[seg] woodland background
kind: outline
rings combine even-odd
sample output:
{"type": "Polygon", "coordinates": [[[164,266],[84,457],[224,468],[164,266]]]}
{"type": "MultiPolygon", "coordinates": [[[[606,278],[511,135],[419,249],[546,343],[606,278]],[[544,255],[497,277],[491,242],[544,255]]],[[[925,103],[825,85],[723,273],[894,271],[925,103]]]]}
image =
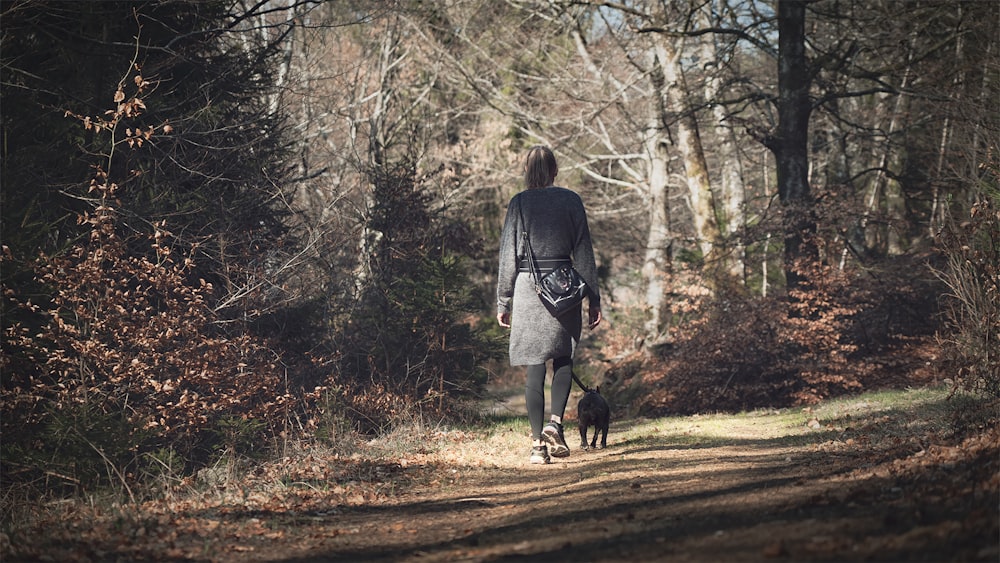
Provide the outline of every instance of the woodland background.
{"type": "Polygon", "coordinates": [[[0,382],[4,515],[16,500],[124,485],[130,492],[166,471],[191,474],[223,457],[277,456],[294,439],[336,440],[347,431],[374,435],[412,419],[474,419],[489,385],[507,377],[505,336],[493,318],[497,239],[508,199],[521,189],[520,161],[530,145],[549,144],[561,163],[559,183],[580,192],[587,206],[600,268],[607,324],[587,339],[578,370],[629,414],[713,412],[796,405],[885,385],[905,385],[916,371],[994,399],[1000,394],[1000,156],[999,4],[991,1],[845,0],[758,2],[737,0],[587,1],[460,0],[74,2],[7,0],[0,3],[2,95],[2,348],[0,382]]]}

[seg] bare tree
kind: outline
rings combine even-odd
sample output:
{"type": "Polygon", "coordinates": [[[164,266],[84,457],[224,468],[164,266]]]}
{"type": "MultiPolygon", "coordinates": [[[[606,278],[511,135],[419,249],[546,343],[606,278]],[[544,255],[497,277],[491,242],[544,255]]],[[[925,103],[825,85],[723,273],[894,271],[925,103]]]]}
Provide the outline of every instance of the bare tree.
{"type": "Polygon", "coordinates": [[[811,207],[812,199],[808,178],[808,133],[809,119],[812,108],[809,92],[813,80],[806,54],[805,25],[806,3],[798,0],[779,0],[777,6],[779,55],[778,60],[778,122],[776,134],[767,140],[768,147],[774,152],[777,171],[777,189],[781,201],[785,206],[784,238],[785,248],[784,267],[788,289],[794,289],[803,282],[800,261],[813,259],[815,252],[808,238],[815,228],[811,207]]]}
{"type": "MultiPolygon", "coordinates": [[[[725,104],[727,83],[732,83],[727,78],[731,73],[727,61],[732,55],[735,45],[732,41],[722,43],[728,36],[707,33],[700,38],[699,62],[701,66],[705,104],[711,107],[712,119],[708,124],[713,133],[712,139],[718,170],[718,202],[716,214],[721,220],[720,230],[724,236],[726,247],[719,258],[725,262],[721,269],[739,285],[745,284],[745,245],[741,239],[746,223],[746,195],[742,168],[743,164],[734,123],[730,121],[730,108],[725,104]],[[719,48],[723,43],[727,49],[719,48]]],[[[723,3],[714,14],[713,3],[707,3],[698,11],[702,29],[720,29],[733,23],[723,21],[722,12],[735,15],[728,3],[723,3]]]]}

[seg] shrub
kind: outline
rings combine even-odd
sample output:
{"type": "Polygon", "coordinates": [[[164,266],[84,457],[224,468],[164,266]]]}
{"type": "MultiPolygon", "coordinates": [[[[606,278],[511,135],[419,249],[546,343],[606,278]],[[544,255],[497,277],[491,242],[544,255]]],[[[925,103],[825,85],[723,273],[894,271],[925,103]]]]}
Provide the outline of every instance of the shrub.
{"type": "MultiPolygon", "coordinates": [[[[111,480],[124,483],[143,453],[168,448],[194,464],[206,461],[221,447],[232,449],[223,422],[243,418],[242,428],[277,432],[296,408],[311,398],[311,394],[293,395],[279,360],[264,340],[249,333],[244,324],[219,322],[208,302],[214,287],[195,273],[195,245],[177,244],[164,221],[150,221],[151,232],[143,232],[120,219],[120,188],[106,171],[116,169],[111,154],[105,155],[84,195],[94,208],[77,216],[83,234],[61,252],[43,253],[33,260],[4,248],[4,263],[26,264],[28,271],[15,284],[3,279],[4,310],[3,347],[0,356],[0,395],[5,413],[0,422],[5,477],[16,474],[28,480],[38,475],[55,475],[74,486],[88,488],[111,480]],[[52,473],[45,464],[52,463],[60,472],[52,473]]],[[[109,142],[138,151],[156,135],[153,128],[136,133],[124,124],[142,114],[147,83],[135,70],[136,95],[127,97],[120,86],[114,95],[117,108],[96,119],[77,116],[87,131],[109,134],[109,142]]]]}
{"type": "Polygon", "coordinates": [[[196,459],[210,453],[219,436],[216,426],[231,416],[263,421],[274,431],[302,398],[294,398],[284,384],[283,375],[265,344],[247,334],[230,334],[215,325],[205,298],[213,288],[202,280],[189,280],[190,259],[176,259],[162,222],[149,237],[150,256],[129,254],[126,242],[116,235],[114,213],[109,201],[81,220],[92,225],[92,235],[72,248],[65,256],[42,256],[36,263],[36,279],[51,291],[38,302],[8,293],[7,298],[15,305],[33,314],[34,322],[18,321],[7,327],[2,362],[4,378],[0,392],[5,408],[3,427],[6,445],[13,442],[47,451],[66,451],[67,440],[79,439],[75,449],[98,452],[109,459],[122,460],[121,451],[168,447],[196,459]],[[114,421],[114,431],[107,423],[94,426],[85,421],[114,421]],[[109,430],[90,437],[90,428],[109,430]]]}
{"type": "Polygon", "coordinates": [[[662,412],[685,413],[746,410],[756,408],[811,404],[823,399],[878,386],[893,375],[886,371],[896,348],[921,338],[930,338],[936,325],[933,321],[935,292],[927,290],[927,282],[934,277],[914,275],[918,268],[928,267],[909,261],[883,263],[878,272],[863,272],[816,264],[802,277],[809,282],[786,296],[758,297],[739,292],[706,297],[699,305],[700,316],[677,327],[674,343],[652,358],[641,379],[631,385],[652,385],[640,399],[640,411],[651,416],[662,412]]]}
{"type": "Polygon", "coordinates": [[[956,383],[966,389],[995,398],[1000,397],[1000,197],[994,194],[972,205],[968,220],[952,226],[938,238],[947,259],[947,266],[936,273],[949,289],[945,304],[945,315],[950,332],[942,337],[946,360],[956,377],[956,383]]]}
{"type": "Polygon", "coordinates": [[[431,209],[431,198],[420,186],[428,178],[419,176],[410,160],[395,164],[377,166],[369,171],[372,192],[366,223],[364,272],[357,306],[337,329],[342,360],[340,366],[359,430],[382,430],[416,411],[441,415],[461,414],[467,401],[476,399],[482,392],[486,381],[485,362],[500,352],[496,342],[476,322],[476,312],[482,308],[475,298],[475,284],[471,281],[467,256],[474,254],[478,247],[464,221],[447,216],[444,210],[431,209]]]}

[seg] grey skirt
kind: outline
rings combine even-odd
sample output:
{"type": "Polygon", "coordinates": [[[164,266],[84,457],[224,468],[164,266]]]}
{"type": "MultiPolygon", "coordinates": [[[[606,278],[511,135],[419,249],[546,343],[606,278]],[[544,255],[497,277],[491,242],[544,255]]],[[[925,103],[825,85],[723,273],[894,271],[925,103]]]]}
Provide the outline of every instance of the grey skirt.
{"type": "Polygon", "coordinates": [[[534,290],[530,273],[520,271],[516,279],[512,304],[509,353],[511,366],[543,364],[548,360],[563,357],[572,358],[581,336],[582,328],[582,306],[558,318],[553,317],[543,305],[534,290]]]}

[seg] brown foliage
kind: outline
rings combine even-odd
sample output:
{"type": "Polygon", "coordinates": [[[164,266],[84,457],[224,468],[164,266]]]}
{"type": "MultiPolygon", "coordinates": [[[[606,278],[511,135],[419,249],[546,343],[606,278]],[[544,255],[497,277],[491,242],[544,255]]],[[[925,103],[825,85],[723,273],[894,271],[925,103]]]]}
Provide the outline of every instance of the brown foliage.
{"type": "MultiPolygon", "coordinates": [[[[59,254],[42,254],[33,262],[4,249],[4,261],[27,263],[37,294],[29,294],[25,284],[3,287],[5,316],[4,344],[0,359],[5,469],[10,463],[29,476],[39,471],[51,474],[54,457],[66,458],[58,477],[75,484],[92,482],[96,471],[114,472],[123,483],[138,453],[163,448],[175,451],[188,460],[212,450],[224,433],[225,419],[246,420],[246,428],[276,431],[315,394],[292,395],[277,353],[240,323],[222,324],[209,307],[213,285],[193,275],[196,245],[179,252],[165,222],[154,222],[151,233],[138,233],[123,224],[117,213],[119,187],[105,170],[113,170],[113,150],[97,170],[86,191],[94,207],[77,218],[87,233],[59,254]],[[100,463],[81,463],[72,452],[86,452],[100,463]],[[51,459],[34,452],[51,452],[51,459]]],[[[110,142],[138,150],[153,137],[154,128],[119,130],[146,108],[143,98],[150,86],[134,67],[135,94],[127,97],[121,84],[114,94],[115,108],[96,118],[73,115],[87,131],[110,134],[110,142]]]]}
{"type": "Polygon", "coordinates": [[[879,271],[845,271],[819,264],[802,276],[809,282],[787,296],[763,298],[741,294],[707,296],[695,305],[700,314],[675,329],[675,340],[669,345],[611,368],[605,376],[605,393],[615,394],[647,415],[749,410],[755,408],[813,404],[824,398],[880,387],[902,366],[913,372],[934,356],[921,350],[935,329],[935,296],[930,277],[916,274],[930,271],[916,260],[884,265],[879,271]]]}
{"type": "Polygon", "coordinates": [[[968,389],[1000,398],[1000,365],[997,342],[1000,338],[1000,209],[987,198],[972,206],[968,220],[953,226],[940,237],[940,242],[948,256],[947,266],[936,272],[949,289],[945,314],[951,333],[944,341],[944,348],[951,371],[957,375],[957,382],[968,389]]]}
{"type": "Polygon", "coordinates": [[[281,414],[300,403],[284,386],[282,374],[265,344],[245,333],[228,333],[217,327],[206,301],[212,290],[211,283],[189,279],[191,258],[177,259],[164,224],[158,224],[149,241],[149,256],[129,254],[126,243],[115,232],[114,212],[108,201],[80,220],[92,226],[91,236],[62,256],[40,256],[35,265],[36,280],[51,290],[51,295],[40,304],[5,291],[7,298],[35,315],[37,327],[19,321],[8,327],[2,362],[6,377],[0,393],[5,406],[4,431],[44,423],[49,413],[77,405],[97,405],[104,414],[119,413],[136,435],[152,431],[162,442],[188,451],[221,416],[255,417],[272,425],[285,419],[281,414]]]}

